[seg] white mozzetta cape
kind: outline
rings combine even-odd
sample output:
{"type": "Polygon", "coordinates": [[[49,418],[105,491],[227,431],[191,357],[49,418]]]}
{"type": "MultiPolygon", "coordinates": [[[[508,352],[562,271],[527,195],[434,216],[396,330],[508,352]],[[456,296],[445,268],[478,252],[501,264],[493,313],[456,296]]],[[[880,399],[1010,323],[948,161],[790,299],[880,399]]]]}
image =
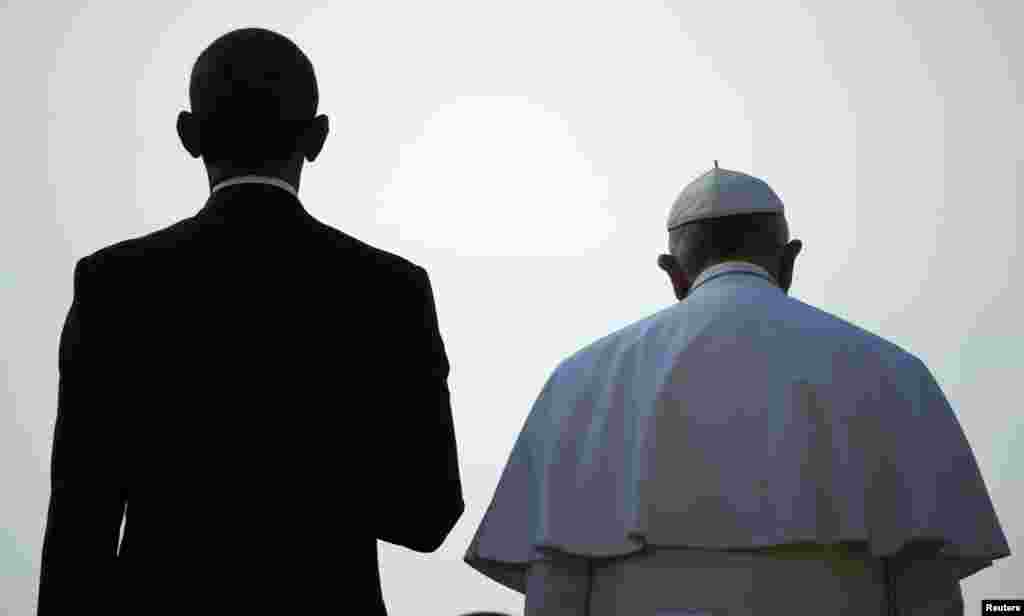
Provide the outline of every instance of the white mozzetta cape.
{"type": "Polygon", "coordinates": [[[522,594],[528,565],[554,550],[594,558],[628,555],[647,545],[720,549],[761,547],[800,542],[865,542],[875,557],[893,556],[913,539],[943,542],[939,556],[956,580],[966,577],[1011,553],[975,459],[956,416],[929,370],[919,359],[886,340],[785,294],[763,268],[731,261],[704,270],[685,300],[593,343],[562,362],[548,380],[530,412],[464,560],[485,575],[522,594]]]}

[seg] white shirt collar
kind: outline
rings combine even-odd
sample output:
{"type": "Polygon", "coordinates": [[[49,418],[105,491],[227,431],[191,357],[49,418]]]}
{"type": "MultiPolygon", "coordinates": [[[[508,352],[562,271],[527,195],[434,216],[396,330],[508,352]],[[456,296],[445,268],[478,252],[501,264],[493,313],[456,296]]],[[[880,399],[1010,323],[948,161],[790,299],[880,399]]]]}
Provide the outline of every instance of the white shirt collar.
{"type": "Polygon", "coordinates": [[[690,292],[707,281],[725,274],[738,272],[751,274],[769,281],[776,286],[780,286],[769,271],[758,265],[744,261],[726,261],[704,269],[691,286],[690,292]]]}
{"type": "Polygon", "coordinates": [[[211,194],[221,188],[233,185],[247,183],[256,183],[273,185],[288,191],[293,197],[297,198],[297,190],[289,183],[277,177],[254,175],[244,175],[230,178],[219,183],[212,187],[211,194]]]}

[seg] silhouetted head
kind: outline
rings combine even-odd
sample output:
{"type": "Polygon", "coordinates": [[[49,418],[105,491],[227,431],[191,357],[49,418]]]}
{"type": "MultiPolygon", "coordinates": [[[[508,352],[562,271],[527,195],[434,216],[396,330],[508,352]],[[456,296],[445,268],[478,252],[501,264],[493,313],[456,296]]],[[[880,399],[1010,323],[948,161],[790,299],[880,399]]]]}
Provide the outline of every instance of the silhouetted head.
{"type": "Polygon", "coordinates": [[[668,274],[678,299],[683,300],[693,282],[705,268],[725,261],[736,260],[757,264],[769,271],[786,293],[790,288],[795,258],[803,246],[800,240],[790,241],[788,225],[783,215],[775,213],[755,213],[734,215],[685,223],[669,232],[669,254],[658,255],[658,266],[668,274]]]}
{"type": "Polygon", "coordinates": [[[261,28],[244,28],[229,32],[215,40],[198,57],[191,72],[189,95],[192,112],[179,112],[177,129],[183,145],[194,158],[202,156],[205,164],[230,175],[246,172],[266,173],[301,165],[303,158],[312,162],[321,150],[328,131],[327,116],[316,116],[319,94],[313,67],[306,55],[286,36],[261,28]]]}

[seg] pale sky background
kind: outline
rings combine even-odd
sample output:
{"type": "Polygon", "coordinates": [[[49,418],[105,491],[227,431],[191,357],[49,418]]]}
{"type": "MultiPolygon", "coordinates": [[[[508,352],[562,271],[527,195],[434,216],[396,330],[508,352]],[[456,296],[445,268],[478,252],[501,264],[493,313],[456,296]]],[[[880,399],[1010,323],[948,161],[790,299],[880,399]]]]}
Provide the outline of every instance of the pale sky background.
{"type": "MultiPolygon", "coordinates": [[[[1010,284],[1021,263],[1018,253],[1022,128],[1022,3],[1009,1],[749,2],[534,2],[194,2],[19,2],[0,8],[0,64],[4,76],[1,150],[6,177],[0,224],[0,349],[5,387],[0,390],[0,614],[34,614],[56,410],[58,339],[71,299],[74,261],[104,246],[150,232],[197,213],[209,194],[203,163],[188,156],[175,133],[176,114],[186,108],[189,70],[202,48],[234,27],[265,26],[293,38],[314,64],[331,131],[319,160],[305,167],[299,196],[308,211],[326,223],[426,267],[432,279],[442,332],[452,364],[450,383],[467,510],[440,551],[428,556],[379,542],[383,591],[390,613],[451,615],[485,607],[522,614],[522,599],[461,562],[535,396],[559,360],[596,339],[676,301],[654,259],[666,246],[665,216],[679,190],[714,164],[762,177],[784,200],[793,236],[804,241],[790,294],[892,340],[923,359],[942,385],[972,445],[1014,553],[1022,551],[1024,441],[1019,396],[1022,292],[1010,284]]],[[[981,598],[1024,597],[1024,560],[1015,554],[963,583],[968,614],[978,614],[981,598]]],[[[924,436],[906,447],[928,447],[924,436]]]]}

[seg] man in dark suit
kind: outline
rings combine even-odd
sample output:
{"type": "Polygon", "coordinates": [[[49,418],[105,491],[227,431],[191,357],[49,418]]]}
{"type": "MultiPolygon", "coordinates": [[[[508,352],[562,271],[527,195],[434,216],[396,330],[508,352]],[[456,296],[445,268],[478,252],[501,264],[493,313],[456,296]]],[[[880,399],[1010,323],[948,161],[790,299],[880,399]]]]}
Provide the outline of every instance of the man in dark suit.
{"type": "Polygon", "coordinates": [[[60,338],[58,410],[54,432],[50,499],[43,546],[38,614],[385,614],[377,558],[377,539],[427,554],[438,549],[464,511],[447,379],[449,366],[439,331],[431,285],[423,267],[370,246],[311,217],[297,198],[302,163],[317,158],[329,130],[326,115],[315,116],[318,94],[312,64],[292,41],[267,29],[247,28],[222,35],[198,57],[189,82],[192,111],[179,114],[178,133],[191,156],[204,158],[212,194],[198,213],[156,232],[110,245],[76,262],[73,298],[60,338]]]}

